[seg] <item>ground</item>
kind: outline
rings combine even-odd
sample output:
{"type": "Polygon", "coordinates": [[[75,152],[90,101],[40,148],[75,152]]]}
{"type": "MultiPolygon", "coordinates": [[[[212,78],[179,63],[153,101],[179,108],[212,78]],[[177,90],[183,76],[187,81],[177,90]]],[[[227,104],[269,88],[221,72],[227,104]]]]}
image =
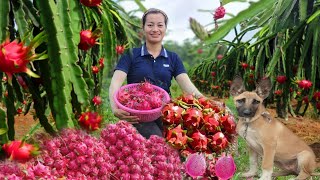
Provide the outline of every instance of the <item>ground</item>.
{"type": "MultiPolygon", "coordinates": [[[[275,109],[270,108],[267,110],[271,113],[272,117],[274,117],[285,124],[285,125],[310,145],[314,151],[319,161],[320,161],[320,119],[313,119],[309,117],[295,117],[289,116],[289,118],[286,122],[285,120],[280,118],[276,118],[276,113],[275,109]]],[[[38,122],[37,120],[34,120],[32,113],[28,113],[30,114],[24,115],[23,114],[15,116],[15,128],[16,136],[15,134],[16,139],[22,138],[23,136],[29,132],[30,128],[38,122]]]]}

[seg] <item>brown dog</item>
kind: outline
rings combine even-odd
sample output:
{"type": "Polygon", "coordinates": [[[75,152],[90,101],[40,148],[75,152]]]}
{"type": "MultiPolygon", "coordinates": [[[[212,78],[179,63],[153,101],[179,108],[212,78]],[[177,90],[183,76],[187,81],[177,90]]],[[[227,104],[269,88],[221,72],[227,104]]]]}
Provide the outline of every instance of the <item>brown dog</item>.
{"type": "Polygon", "coordinates": [[[272,119],[263,104],[263,100],[267,98],[272,88],[271,82],[269,78],[264,78],[258,83],[255,91],[250,92],[245,90],[242,79],[240,77],[236,77],[233,81],[230,89],[230,93],[234,98],[234,100],[238,113],[239,120],[237,126],[237,133],[246,140],[249,151],[250,166],[250,170],[242,175],[244,177],[251,177],[257,175],[258,165],[258,157],[262,155],[262,174],[259,180],[271,180],[272,176],[298,175],[295,179],[305,179],[311,176],[320,175],[313,173],[316,168],[320,166],[320,163],[317,164],[315,160],[315,154],[309,146],[280,122],[275,119],[272,119]],[[273,174],[273,168],[274,164],[284,171],[273,174]]]}

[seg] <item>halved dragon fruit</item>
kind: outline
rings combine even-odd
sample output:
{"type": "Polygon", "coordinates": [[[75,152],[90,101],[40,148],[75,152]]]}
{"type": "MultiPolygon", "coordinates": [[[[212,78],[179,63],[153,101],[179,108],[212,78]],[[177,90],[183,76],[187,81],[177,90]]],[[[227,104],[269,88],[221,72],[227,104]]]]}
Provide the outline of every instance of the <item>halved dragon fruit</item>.
{"type": "Polygon", "coordinates": [[[231,155],[227,155],[229,156],[223,156],[218,159],[215,166],[215,170],[216,176],[220,178],[222,180],[227,180],[231,178],[234,174],[236,170],[236,166],[234,160],[231,155]]]}
{"type": "Polygon", "coordinates": [[[200,153],[193,153],[188,156],[186,161],[185,164],[185,169],[186,173],[192,177],[193,178],[197,178],[195,177],[201,176],[205,173],[206,169],[206,161],[204,155],[200,153]]]}

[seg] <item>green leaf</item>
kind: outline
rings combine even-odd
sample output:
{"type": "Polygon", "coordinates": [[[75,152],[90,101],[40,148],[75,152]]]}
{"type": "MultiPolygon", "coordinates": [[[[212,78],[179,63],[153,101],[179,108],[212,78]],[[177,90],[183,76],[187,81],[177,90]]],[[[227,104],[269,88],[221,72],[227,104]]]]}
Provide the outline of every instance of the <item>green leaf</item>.
{"type": "Polygon", "coordinates": [[[252,17],[261,12],[272,7],[274,5],[275,1],[276,0],[261,0],[259,1],[251,4],[249,8],[241,12],[235,17],[227,21],[223,25],[219,27],[217,31],[210,35],[211,36],[207,41],[206,39],[205,44],[211,44],[216,42],[217,41],[218,41],[227,35],[231,29],[235,27],[241,22],[252,17]]]}
{"type": "Polygon", "coordinates": [[[299,10],[300,22],[304,21],[305,20],[307,16],[307,12],[308,0],[299,0],[299,10]]]}
{"type": "Polygon", "coordinates": [[[6,133],[7,133],[8,129],[2,128],[0,128],[0,135],[2,135],[6,133]]]}
{"type": "Polygon", "coordinates": [[[247,0],[223,0],[220,2],[224,5],[229,4],[227,3],[238,2],[247,2],[247,0]]]}
{"type": "Polygon", "coordinates": [[[7,28],[9,21],[9,12],[10,4],[9,6],[10,1],[6,0],[1,0],[0,3],[0,39],[1,43],[6,39],[7,35],[7,28]]]}
{"type": "Polygon", "coordinates": [[[312,21],[317,17],[320,15],[320,10],[317,11],[310,16],[307,21],[308,24],[312,21]]]}

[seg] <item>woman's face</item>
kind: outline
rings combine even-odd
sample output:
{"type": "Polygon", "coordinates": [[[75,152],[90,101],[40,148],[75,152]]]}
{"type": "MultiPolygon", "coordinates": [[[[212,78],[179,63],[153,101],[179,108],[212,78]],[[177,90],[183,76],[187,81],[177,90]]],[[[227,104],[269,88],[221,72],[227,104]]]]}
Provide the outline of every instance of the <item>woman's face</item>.
{"type": "Polygon", "coordinates": [[[166,30],[165,17],[160,13],[155,13],[157,14],[151,13],[146,16],[146,20],[145,24],[143,28],[145,35],[146,41],[153,44],[157,43],[161,43],[163,38],[165,35],[166,30]]]}

